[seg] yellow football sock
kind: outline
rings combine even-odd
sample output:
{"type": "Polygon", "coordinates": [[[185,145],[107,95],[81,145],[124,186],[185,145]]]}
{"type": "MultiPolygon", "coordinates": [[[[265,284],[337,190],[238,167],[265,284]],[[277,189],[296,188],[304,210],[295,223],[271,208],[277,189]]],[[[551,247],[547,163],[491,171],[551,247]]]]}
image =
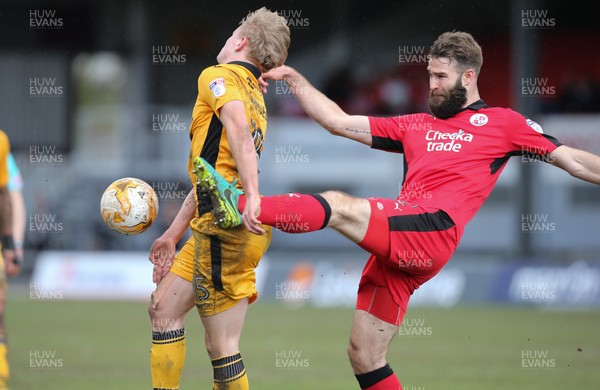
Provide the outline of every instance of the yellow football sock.
{"type": "Polygon", "coordinates": [[[175,390],[179,389],[179,384],[185,358],[186,349],[185,338],[185,329],[179,329],[165,332],[152,332],[152,346],[150,352],[152,386],[154,390],[175,390]]]}
{"type": "Polygon", "coordinates": [[[8,353],[8,349],[5,340],[0,339],[0,389],[6,389],[9,376],[8,353]]]}
{"type": "Polygon", "coordinates": [[[213,366],[214,378],[213,390],[249,390],[248,378],[246,372],[240,353],[230,356],[217,359],[211,361],[213,366]]]}

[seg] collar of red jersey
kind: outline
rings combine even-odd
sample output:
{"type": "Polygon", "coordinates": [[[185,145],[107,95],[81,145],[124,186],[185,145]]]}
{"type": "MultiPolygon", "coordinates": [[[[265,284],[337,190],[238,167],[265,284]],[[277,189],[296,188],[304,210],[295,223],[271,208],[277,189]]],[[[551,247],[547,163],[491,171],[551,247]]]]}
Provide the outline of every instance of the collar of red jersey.
{"type": "Polygon", "coordinates": [[[468,109],[477,111],[478,110],[484,108],[488,108],[489,106],[481,99],[478,100],[472,103],[468,106],[462,109],[461,111],[464,111],[468,109]]]}
{"type": "Polygon", "coordinates": [[[228,64],[238,65],[243,67],[245,68],[253,74],[257,80],[261,76],[261,72],[260,71],[257,67],[250,63],[242,61],[230,61],[232,62],[228,62],[228,64]]]}

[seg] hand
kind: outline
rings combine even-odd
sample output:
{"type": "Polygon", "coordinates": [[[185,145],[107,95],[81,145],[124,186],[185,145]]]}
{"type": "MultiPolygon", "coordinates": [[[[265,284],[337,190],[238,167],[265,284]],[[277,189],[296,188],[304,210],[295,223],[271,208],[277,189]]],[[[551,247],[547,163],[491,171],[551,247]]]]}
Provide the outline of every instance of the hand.
{"type": "Polygon", "coordinates": [[[246,204],[242,216],[242,220],[245,227],[251,232],[258,235],[266,234],[264,230],[261,226],[261,221],[259,221],[257,217],[260,215],[260,203],[261,201],[260,196],[250,196],[246,195],[246,204]]]}
{"type": "MultiPolygon", "coordinates": [[[[5,272],[8,277],[12,277],[16,276],[20,273],[21,269],[21,263],[15,263],[15,258],[17,258],[17,253],[13,250],[3,250],[3,255],[5,263],[5,272]]],[[[19,259],[23,259],[20,256],[19,259]]]]}
{"type": "Polygon", "coordinates": [[[163,236],[156,239],[151,247],[149,255],[149,259],[153,264],[153,283],[158,284],[167,275],[171,268],[176,254],[176,240],[163,236]]]}
{"type": "Polygon", "coordinates": [[[260,87],[263,93],[267,93],[267,88],[269,84],[268,84],[266,80],[282,80],[286,76],[290,74],[291,68],[285,65],[272,69],[267,72],[263,73],[259,79],[258,79],[260,87]]]}
{"type": "Polygon", "coordinates": [[[269,84],[264,80],[262,74],[258,79],[259,85],[259,87],[264,95],[265,94],[267,93],[267,88],[269,84]]]}

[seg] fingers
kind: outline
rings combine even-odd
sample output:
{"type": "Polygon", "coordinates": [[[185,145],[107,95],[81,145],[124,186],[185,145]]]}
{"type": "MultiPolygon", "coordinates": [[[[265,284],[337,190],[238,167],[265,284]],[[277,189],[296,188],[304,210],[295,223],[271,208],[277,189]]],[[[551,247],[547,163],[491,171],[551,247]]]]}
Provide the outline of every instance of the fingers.
{"type": "Polygon", "coordinates": [[[257,235],[261,235],[265,234],[265,230],[260,227],[260,224],[254,224],[248,221],[249,220],[244,220],[243,223],[247,230],[248,230],[252,233],[257,235]]]}
{"type": "Polygon", "coordinates": [[[267,88],[269,84],[264,80],[262,76],[258,79],[258,80],[261,91],[265,94],[267,93],[267,88]]]}
{"type": "Polygon", "coordinates": [[[149,259],[153,264],[160,263],[172,262],[176,254],[176,250],[175,246],[166,242],[160,241],[157,239],[151,247],[149,255],[149,259]]]}
{"type": "Polygon", "coordinates": [[[171,268],[173,263],[173,259],[165,258],[161,258],[157,260],[159,261],[154,262],[153,273],[153,283],[159,283],[165,275],[169,272],[171,268]]]}
{"type": "Polygon", "coordinates": [[[158,262],[153,261],[153,272],[152,279],[154,283],[158,284],[160,281],[160,273],[161,275],[160,268],[161,268],[158,262]]]}
{"type": "Polygon", "coordinates": [[[170,272],[171,267],[166,268],[166,267],[162,269],[161,280],[170,272]]]}
{"type": "Polygon", "coordinates": [[[155,265],[153,268],[153,283],[158,284],[159,284],[161,279],[162,279],[162,272],[160,272],[160,268],[159,267],[155,265]]]}
{"type": "Polygon", "coordinates": [[[158,284],[170,270],[176,255],[176,248],[168,242],[157,239],[151,247],[149,255],[149,260],[154,264],[153,271],[153,282],[158,284]]]}
{"type": "Polygon", "coordinates": [[[153,282],[156,284],[160,283],[160,282],[170,271],[172,264],[172,262],[159,262],[154,265],[153,270],[153,282]]]}
{"type": "Polygon", "coordinates": [[[260,235],[261,235],[265,234],[265,230],[261,227],[261,221],[259,221],[256,217],[251,214],[246,214],[248,215],[243,215],[243,223],[246,228],[246,229],[255,234],[260,235]]]}
{"type": "Polygon", "coordinates": [[[150,248],[148,260],[152,263],[154,264],[156,261],[156,257],[157,251],[156,249],[157,245],[157,241],[155,241],[151,248],[150,248]]]}
{"type": "Polygon", "coordinates": [[[260,198],[254,198],[256,199],[247,200],[246,206],[242,215],[242,219],[243,223],[247,230],[255,234],[260,235],[265,234],[264,230],[261,226],[261,221],[257,218],[260,214],[260,198]]]}

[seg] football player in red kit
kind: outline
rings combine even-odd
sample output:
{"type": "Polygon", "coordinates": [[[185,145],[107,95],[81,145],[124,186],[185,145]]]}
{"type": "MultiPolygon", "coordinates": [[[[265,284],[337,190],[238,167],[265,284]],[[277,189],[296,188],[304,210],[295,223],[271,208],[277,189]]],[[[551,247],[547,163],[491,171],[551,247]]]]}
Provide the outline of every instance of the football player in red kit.
{"type": "Polygon", "coordinates": [[[244,210],[245,198],[225,181],[199,158],[196,163],[204,189],[211,197],[221,224],[243,223],[252,233],[263,234],[261,223],[292,233],[302,233],[331,227],[371,253],[362,273],[348,351],[349,358],[361,389],[401,389],[400,382],[386,361],[387,350],[402,321],[411,295],[417,288],[437,274],[454,253],[467,224],[490,194],[500,174],[511,156],[530,154],[563,169],[575,177],[600,185],[600,156],[560,144],[556,139],[545,134],[537,123],[510,109],[487,106],[479,96],[477,80],[483,60],[480,47],[470,34],[462,32],[448,32],[439,36],[431,48],[428,64],[430,114],[413,114],[382,118],[346,114],[340,107],[316,89],[294,69],[284,66],[263,74],[263,79],[285,80],[306,113],[330,132],[365,144],[374,148],[403,154],[405,173],[403,189],[424,188],[430,196],[424,197],[417,191],[401,191],[397,199],[370,198],[361,199],[336,191],[329,191],[316,195],[290,194],[262,197],[260,215],[240,215],[237,209],[244,210]],[[294,224],[277,224],[283,220],[299,221],[294,224]]]}

